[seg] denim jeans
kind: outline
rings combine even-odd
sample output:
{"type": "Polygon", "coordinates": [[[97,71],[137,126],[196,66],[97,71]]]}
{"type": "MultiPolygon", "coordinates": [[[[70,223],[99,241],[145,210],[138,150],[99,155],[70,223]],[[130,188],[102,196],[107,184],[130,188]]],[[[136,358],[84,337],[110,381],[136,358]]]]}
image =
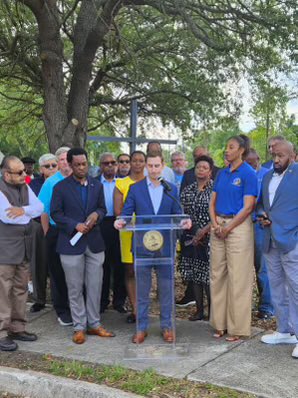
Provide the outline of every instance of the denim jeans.
{"type": "Polygon", "coordinates": [[[264,229],[257,222],[254,226],[255,238],[255,268],[257,279],[257,283],[259,294],[259,298],[258,311],[268,314],[273,315],[274,311],[271,299],[270,287],[266,263],[265,258],[262,252],[262,248],[264,236],[264,229]]]}
{"type": "Polygon", "coordinates": [[[147,331],[149,320],[150,293],[152,281],[152,270],[155,269],[157,278],[158,289],[158,293],[160,304],[160,324],[162,330],[173,328],[174,310],[174,268],[173,264],[163,264],[159,265],[150,265],[140,266],[139,264],[135,270],[137,287],[137,331],[147,331]]]}
{"type": "Polygon", "coordinates": [[[268,253],[264,253],[268,267],[269,278],[272,289],[272,300],[274,307],[277,320],[277,330],[282,333],[294,333],[298,338],[298,275],[297,271],[298,267],[298,243],[293,250],[287,253],[283,253],[276,248],[271,247],[268,253]]]}

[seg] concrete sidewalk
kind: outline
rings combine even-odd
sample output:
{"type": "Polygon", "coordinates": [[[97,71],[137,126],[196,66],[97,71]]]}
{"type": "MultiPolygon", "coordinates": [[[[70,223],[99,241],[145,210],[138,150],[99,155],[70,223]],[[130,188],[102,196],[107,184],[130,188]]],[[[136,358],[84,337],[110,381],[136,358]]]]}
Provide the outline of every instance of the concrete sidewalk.
{"type": "MultiPolygon", "coordinates": [[[[105,326],[116,333],[116,337],[109,339],[100,338],[96,336],[88,336],[87,342],[82,345],[76,345],[71,342],[72,332],[72,327],[62,327],[58,324],[54,311],[47,309],[36,315],[29,314],[29,321],[28,330],[37,333],[39,337],[38,341],[33,343],[19,343],[20,350],[42,353],[47,353],[66,358],[112,365],[119,364],[133,369],[142,370],[150,367],[155,369],[158,373],[168,376],[221,385],[256,394],[256,395],[271,398],[298,398],[298,362],[290,356],[293,346],[285,345],[269,346],[260,342],[261,329],[254,329],[252,339],[238,343],[228,343],[223,339],[215,340],[212,336],[212,331],[207,322],[201,321],[196,322],[182,321],[177,321],[177,343],[189,343],[190,351],[188,356],[175,361],[151,360],[128,361],[123,359],[125,348],[130,345],[131,337],[134,332],[134,325],[128,325],[125,321],[126,316],[111,310],[104,312],[102,321],[105,326]]],[[[161,344],[158,318],[152,318],[148,337],[146,343],[161,344]]]]}

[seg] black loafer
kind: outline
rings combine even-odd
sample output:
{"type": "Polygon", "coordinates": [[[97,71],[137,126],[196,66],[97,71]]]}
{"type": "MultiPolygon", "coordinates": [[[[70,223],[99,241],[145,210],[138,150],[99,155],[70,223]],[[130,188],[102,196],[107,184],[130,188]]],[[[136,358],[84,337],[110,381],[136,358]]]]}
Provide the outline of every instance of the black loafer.
{"type": "Polygon", "coordinates": [[[24,332],[19,332],[15,333],[11,332],[8,334],[8,337],[13,340],[17,340],[21,341],[32,342],[37,340],[37,335],[33,333],[28,333],[30,332],[22,331],[24,332]]]}
{"type": "Polygon", "coordinates": [[[190,321],[194,321],[203,320],[204,318],[204,314],[201,312],[198,311],[196,312],[188,318],[190,321]]]}
{"type": "Polygon", "coordinates": [[[126,319],[126,322],[130,324],[132,324],[136,322],[136,316],[132,313],[128,315],[126,319]]]}
{"type": "Polygon", "coordinates": [[[16,343],[9,337],[5,337],[0,339],[0,350],[3,351],[15,351],[18,347],[17,343],[16,343]]]}
{"type": "Polygon", "coordinates": [[[123,306],[119,305],[120,306],[115,306],[114,308],[117,312],[121,313],[125,314],[123,313],[127,313],[127,309],[123,306]]]}
{"type": "Polygon", "coordinates": [[[30,312],[33,313],[38,312],[45,308],[45,304],[34,303],[30,308],[30,312]]]}

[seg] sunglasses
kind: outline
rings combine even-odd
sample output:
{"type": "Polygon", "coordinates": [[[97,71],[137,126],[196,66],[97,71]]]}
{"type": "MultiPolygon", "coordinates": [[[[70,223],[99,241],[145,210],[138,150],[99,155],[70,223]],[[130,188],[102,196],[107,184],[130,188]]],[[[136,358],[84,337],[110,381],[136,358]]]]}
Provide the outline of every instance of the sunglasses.
{"type": "Polygon", "coordinates": [[[130,160],[119,160],[119,163],[122,164],[129,164],[130,162],[130,160]]]}
{"type": "Polygon", "coordinates": [[[11,171],[7,171],[9,174],[21,176],[24,174],[25,174],[25,169],[15,172],[11,171]]]}
{"type": "Polygon", "coordinates": [[[47,169],[54,168],[58,167],[57,166],[57,164],[56,163],[52,164],[48,164],[41,166],[47,169]]]}
{"type": "Polygon", "coordinates": [[[112,166],[116,165],[117,162],[115,161],[105,161],[101,163],[103,164],[101,165],[107,166],[112,165],[112,166]]]}

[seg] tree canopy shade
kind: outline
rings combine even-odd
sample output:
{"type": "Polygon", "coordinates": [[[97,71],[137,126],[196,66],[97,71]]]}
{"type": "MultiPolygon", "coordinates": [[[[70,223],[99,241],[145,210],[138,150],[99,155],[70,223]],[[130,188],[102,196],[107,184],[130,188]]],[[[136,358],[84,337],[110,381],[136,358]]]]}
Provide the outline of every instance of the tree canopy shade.
{"type": "Polygon", "coordinates": [[[247,1],[237,0],[22,0],[15,1],[1,0],[0,19],[0,83],[6,84],[7,89],[0,91],[9,100],[27,100],[34,109],[33,117],[41,118],[44,124],[51,152],[62,144],[84,146],[88,129],[93,132],[100,126],[114,120],[123,120],[132,99],[138,98],[142,115],[159,115],[163,122],[172,121],[183,128],[189,126],[193,113],[204,119],[212,118],[226,106],[229,99],[229,83],[235,80],[240,71],[257,63],[265,69],[281,61],[277,49],[281,47],[290,52],[296,47],[295,36],[296,1],[262,0],[247,1]],[[22,94],[15,95],[15,86],[20,86],[22,94]],[[7,82],[13,82],[13,91],[7,82]]]}

